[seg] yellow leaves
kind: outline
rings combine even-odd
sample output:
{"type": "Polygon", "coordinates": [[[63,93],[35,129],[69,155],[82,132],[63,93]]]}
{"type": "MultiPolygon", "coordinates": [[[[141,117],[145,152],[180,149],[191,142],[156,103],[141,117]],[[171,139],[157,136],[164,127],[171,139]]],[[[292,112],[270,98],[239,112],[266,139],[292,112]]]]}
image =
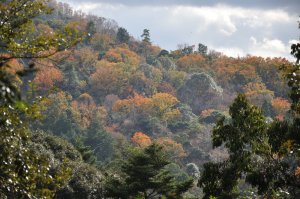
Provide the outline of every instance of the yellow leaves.
{"type": "Polygon", "coordinates": [[[179,102],[179,100],[175,97],[167,93],[158,93],[153,96],[152,97],[152,106],[156,114],[157,115],[164,121],[166,121],[172,119],[176,117],[180,114],[179,110],[175,108],[175,104],[176,106],[179,102]]]}
{"type": "Polygon", "coordinates": [[[179,70],[181,70],[187,72],[194,70],[203,66],[205,60],[203,56],[199,54],[188,54],[190,55],[185,55],[185,56],[178,59],[177,63],[179,70]]]}
{"type": "Polygon", "coordinates": [[[141,132],[136,132],[131,139],[132,142],[137,145],[143,148],[147,147],[147,146],[151,145],[152,142],[150,137],[145,134],[141,132]]]}

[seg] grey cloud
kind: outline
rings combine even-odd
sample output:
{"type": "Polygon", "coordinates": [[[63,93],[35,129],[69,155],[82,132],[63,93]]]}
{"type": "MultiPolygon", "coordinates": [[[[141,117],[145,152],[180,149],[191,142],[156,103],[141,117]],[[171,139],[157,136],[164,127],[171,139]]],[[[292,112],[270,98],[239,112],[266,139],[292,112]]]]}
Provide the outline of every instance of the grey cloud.
{"type": "MultiPolygon", "coordinates": [[[[115,4],[119,4],[131,6],[175,6],[179,5],[190,6],[213,6],[217,4],[224,4],[228,5],[248,8],[269,9],[284,9],[294,14],[300,14],[299,9],[300,11],[300,1],[298,0],[242,0],[84,0],[85,3],[91,2],[89,3],[100,3],[115,4]]],[[[76,3],[74,2],[82,3],[82,0],[66,0],[69,2],[76,3]]]]}

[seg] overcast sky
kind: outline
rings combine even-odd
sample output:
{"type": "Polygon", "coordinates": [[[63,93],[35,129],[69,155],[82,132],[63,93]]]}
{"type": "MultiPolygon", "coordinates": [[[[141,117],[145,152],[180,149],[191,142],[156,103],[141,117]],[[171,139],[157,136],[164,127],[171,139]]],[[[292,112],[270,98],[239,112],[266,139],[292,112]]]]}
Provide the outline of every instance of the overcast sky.
{"type": "Polygon", "coordinates": [[[230,56],[244,56],[248,54],[263,56],[279,56],[291,59],[289,52],[291,42],[299,39],[300,33],[297,22],[300,14],[300,0],[229,0],[225,1],[207,0],[59,0],[68,3],[75,9],[79,9],[87,13],[113,19],[122,27],[126,28],[132,36],[139,39],[143,29],[148,28],[150,31],[152,42],[167,50],[172,50],[176,49],[178,44],[184,44],[195,45],[202,43],[213,49],[230,56]]]}

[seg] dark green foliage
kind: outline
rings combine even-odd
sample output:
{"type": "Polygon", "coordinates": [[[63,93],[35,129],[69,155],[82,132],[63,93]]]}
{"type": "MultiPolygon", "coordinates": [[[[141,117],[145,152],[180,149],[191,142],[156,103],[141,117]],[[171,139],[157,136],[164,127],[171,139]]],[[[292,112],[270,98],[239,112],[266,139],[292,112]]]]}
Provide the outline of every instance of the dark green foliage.
{"type": "Polygon", "coordinates": [[[95,23],[93,21],[89,21],[86,28],[87,35],[86,36],[85,42],[88,43],[93,36],[96,32],[96,30],[95,23]]]}
{"type": "Polygon", "coordinates": [[[194,47],[196,46],[191,46],[185,45],[181,50],[181,52],[183,56],[191,54],[194,52],[194,47]]]}
{"type": "Polygon", "coordinates": [[[150,38],[150,31],[148,29],[144,29],[143,32],[144,33],[140,36],[144,39],[141,40],[146,43],[150,43],[149,44],[151,43],[150,38]]]}
{"type": "Polygon", "coordinates": [[[203,44],[199,43],[198,46],[198,52],[203,55],[207,55],[207,46],[206,46],[203,44]]]}
{"type": "Polygon", "coordinates": [[[77,137],[75,140],[75,144],[74,145],[76,148],[81,154],[82,158],[86,163],[91,164],[91,165],[95,163],[96,159],[96,157],[93,150],[92,151],[91,146],[88,146],[84,145],[84,142],[82,138],[81,137],[77,137]]]}
{"type": "Polygon", "coordinates": [[[118,30],[117,35],[117,41],[120,43],[128,43],[130,38],[128,31],[124,28],[120,27],[118,30]]]}
{"type": "Polygon", "coordinates": [[[156,144],[153,144],[148,147],[142,150],[133,150],[126,161],[125,161],[121,168],[121,176],[117,177],[112,177],[108,178],[107,187],[107,191],[106,195],[112,197],[118,197],[125,198],[132,197],[155,198],[161,196],[165,196],[168,198],[177,198],[190,187],[193,181],[189,178],[182,182],[177,182],[175,178],[165,167],[170,164],[170,162],[167,157],[162,150],[162,147],[156,144]]]}
{"type": "Polygon", "coordinates": [[[261,108],[262,108],[263,114],[264,112],[264,115],[272,118],[276,115],[273,107],[272,106],[272,105],[269,101],[265,100],[264,101],[261,108]]]}
{"type": "Polygon", "coordinates": [[[296,59],[296,64],[299,64],[300,58],[300,44],[298,43],[296,44],[292,44],[291,47],[291,53],[297,60],[296,59]]]}
{"type": "Polygon", "coordinates": [[[96,118],[95,116],[87,130],[85,140],[84,138],[84,143],[85,145],[90,147],[90,148],[94,153],[97,159],[97,163],[102,163],[111,159],[114,153],[114,146],[113,148],[114,141],[111,135],[107,132],[105,130],[100,120],[97,120],[97,116],[96,118]]]}
{"type": "Polygon", "coordinates": [[[161,50],[158,56],[158,57],[165,56],[169,56],[169,51],[162,49],[164,50],[161,50]]]}
{"type": "Polygon", "coordinates": [[[277,152],[284,153],[287,151],[280,151],[285,149],[281,147],[286,140],[287,140],[289,136],[290,126],[286,121],[280,121],[276,120],[273,122],[272,123],[267,132],[269,141],[271,148],[272,152],[276,153],[277,152]]]}
{"type": "Polygon", "coordinates": [[[231,116],[231,122],[227,123],[224,122],[224,118],[217,122],[217,124],[213,131],[213,146],[216,147],[223,145],[228,149],[229,155],[229,160],[221,163],[208,163],[204,165],[204,171],[199,182],[199,186],[203,187],[207,199],[211,195],[216,196],[221,198],[234,197],[238,183],[238,180],[244,175],[252,175],[253,168],[257,166],[254,159],[261,159],[270,154],[270,146],[269,146],[266,132],[267,128],[266,121],[261,112],[257,107],[250,105],[245,96],[240,94],[239,94],[230,108],[229,112],[231,116]]]}

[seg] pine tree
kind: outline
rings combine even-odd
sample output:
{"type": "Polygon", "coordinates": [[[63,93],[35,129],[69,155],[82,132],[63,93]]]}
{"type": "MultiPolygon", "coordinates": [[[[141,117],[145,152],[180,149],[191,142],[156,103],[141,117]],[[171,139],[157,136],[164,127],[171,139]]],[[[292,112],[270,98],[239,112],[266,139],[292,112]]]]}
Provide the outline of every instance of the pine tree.
{"type": "Polygon", "coordinates": [[[84,140],[84,142],[85,146],[89,146],[90,148],[94,153],[95,154],[97,163],[102,163],[108,160],[113,156],[114,152],[114,141],[111,135],[107,132],[105,130],[102,124],[100,119],[96,116],[94,116],[92,121],[89,127],[88,127],[86,136],[84,140]]]}
{"type": "Polygon", "coordinates": [[[148,29],[144,29],[143,32],[144,33],[140,36],[144,39],[141,40],[146,43],[151,43],[150,38],[150,31],[148,29]]]}
{"type": "Polygon", "coordinates": [[[171,163],[170,161],[164,153],[161,146],[154,143],[146,148],[141,150],[135,150],[131,152],[128,158],[124,163],[121,168],[121,175],[119,178],[113,177],[108,180],[107,185],[107,196],[112,197],[128,198],[131,197],[141,197],[145,199],[155,198],[164,196],[168,198],[180,198],[180,195],[186,191],[192,186],[193,180],[189,179],[185,181],[180,183],[176,181],[174,176],[164,168],[171,163]]]}

